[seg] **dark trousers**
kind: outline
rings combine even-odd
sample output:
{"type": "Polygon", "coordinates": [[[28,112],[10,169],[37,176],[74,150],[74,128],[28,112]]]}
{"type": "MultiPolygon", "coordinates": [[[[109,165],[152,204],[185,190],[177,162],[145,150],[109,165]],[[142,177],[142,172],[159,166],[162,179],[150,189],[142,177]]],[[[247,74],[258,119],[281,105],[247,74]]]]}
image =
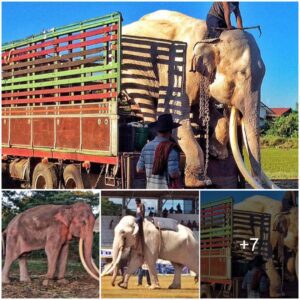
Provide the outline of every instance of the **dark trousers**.
{"type": "Polygon", "coordinates": [[[227,26],[225,20],[222,20],[210,14],[208,14],[206,20],[207,27],[208,31],[208,34],[207,38],[218,38],[222,32],[223,31],[217,30],[215,29],[218,28],[227,28],[227,26]]]}
{"type": "Polygon", "coordinates": [[[148,286],[149,285],[151,285],[150,275],[148,270],[144,270],[141,268],[139,268],[138,275],[138,284],[141,285],[142,285],[143,277],[146,276],[148,286]]]}

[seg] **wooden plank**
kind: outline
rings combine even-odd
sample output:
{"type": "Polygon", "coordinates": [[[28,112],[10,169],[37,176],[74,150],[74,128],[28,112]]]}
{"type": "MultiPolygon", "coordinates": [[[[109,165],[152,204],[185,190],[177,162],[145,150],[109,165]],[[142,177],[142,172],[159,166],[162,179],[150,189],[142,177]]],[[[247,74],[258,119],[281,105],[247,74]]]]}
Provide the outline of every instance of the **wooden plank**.
{"type": "MultiPolygon", "coordinates": [[[[35,65],[46,64],[52,63],[56,61],[61,62],[69,61],[71,58],[82,57],[83,55],[87,55],[94,54],[100,52],[103,54],[105,54],[106,47],[98,47],[96,48],[91,49],[81,52],[75,52],[58,56],[53,56],[48,58],[44,58],[36,59],[35,61],[35,65]]],[[[32,62],[19,62],[19,63],[3,66],[2,65],[2,69],[3,71],[16,70],[25,67],[32,64],[32,62]]]]}
{"type": "Polygon", "coordinates": [[[74,101],[91,100],[95,100],[115,98],[118,96],[117,92],[108,92],[106,93],[101,93],[89,94],[70,96],[46,97],[44,98],[20,99],[18,100],[3,100],[2,103],[3,105],[14,104],[22,104],[43,103],[47,103],[60,102],[60,103],[68,101],[74,101]]]}
{"type": "MultiPolygon", "coordinates": [[[[118,29],[118,25],[111,25],[111,26],[99,28],[99,29],[88,31],[84,33],[74,34],[67,37],[63,37],[40,43],[33,46],[26,47],[18,49],[12,50],[14,51],[10,54],[13,55],[24,53],[30,51],[39,49],[45,47],[56,45],[67,42],[72,41],[73,41],[87,37],[90,37],[116,30],[118,29]]],[[[9,55],[9,51],[7,51],[2,53],[2,58],[9,55]]]]}
{"type": "MultiPolygon", "coordinates": [[[[50,49],[39,51],[37,51],[33,53],[17,56],[10,59],[9,62],[10,63],[24,60],[30,58],[43,56],[68,50],[73,49],[79,48],[85,46],[90,46],[103,43],[110,41],[117,40],[118,36],[119,35],[111,35],[104,37],[95,39],[80,43],[77,43],[65,46],[55,47],[50,49]]],[[[2,59],[2,64],[7,64],[9,63],[2,59]]]]}
{"type": "Polygon", "coordinates": [[[53,86],[58,85],[63,85],[68,84],[66,85],[84,82],[97,82],[98,80],[102,80],[116,78],[118,77],[118,74],[113,72],[114,73],[107,73],[109,74],[91,76],[84,78],[77,78],[79,77],[68,79],[63,79],[55,81],[38,82],[34,84],[29,84],[31,83],[25,84],[12,85],[6,86],[2,86],[2,91],[19,90],[30,88],[37,88],[53,86]]]}
{"type": "Polygon", "coordinates": [[[109,89],[114,89],[117,87],[116,83],[107,83],[105,84],[99,84],[80,86],[69,87],[65,88],[51,89],[38,90],[26,92],[5,93],[2,93],[2,100],[3,98],[14,97],[18,97],[36,95],[43,95],[47,94],[64,93],[74,92],[87,91],[92,91],[106,89],[111,88],[109,89]]]}
{"type": "MultiPolygon", "coordinates": [[[[78,60],[67,62],[61,62],[56,65],[52,64],[39,67],[34,67],[26,69],[16,71],[12,72],[6,72],[2,74],[2,78],[8,78],[12,76],[12,75],[16,76],[26,74],[36,73],[46,71],[50,71],[50,70],[67,68],[71,67],[75,67],[87,64],[92,63],[103,60],[105,56],[97,56],[89,58],[82,60],[78,60]]],[[[56,61],[58,61],[60,57],[57,57],[56,61]]]]}

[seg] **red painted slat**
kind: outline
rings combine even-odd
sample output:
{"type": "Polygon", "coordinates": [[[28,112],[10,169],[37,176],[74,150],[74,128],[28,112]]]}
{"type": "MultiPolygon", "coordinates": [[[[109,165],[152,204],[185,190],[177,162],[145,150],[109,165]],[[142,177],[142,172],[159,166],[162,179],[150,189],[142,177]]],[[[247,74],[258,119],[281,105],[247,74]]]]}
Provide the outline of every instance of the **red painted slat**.
{"type": "MultiPolygon", "coordinates": [[[[72,44],[66,46],[56,47],[51,48],[51,49],[39,51],[32,53],[15,57],[11,58],[9,61],[9,63],[23,60],[35,57],[43,56],[49,54],[58,53],[62,51],[89,46],[110,41],[114,41],[118,39],[118,35],[111,35],[104,37],[95,39],[83,42],[72,44]]],[[[6,64],[7,63],[3,60],[2,59],[2,64],[6,64]]]]}
{"type": "MultiPolygon", "coordinates": [[[[113,26],[105,27],[87,32],[81,33],[66,37],[56,39],[31,46],[22,48],[20,49],[13,50],[11,53],[12,56],[18,54],[23,53],[41,48],[59,44],[60,43],[62,43],[93,36],[96,35],[118,30],[118,25],[111,25],[113,26]]],[[[10,51],[5,51],[7,52],[2,53],[2,58],[4,58],[4,56],[8,56],[10,51]]]]}
{"type": "Polygon", "coordinates": [[[63,88],[53,89],[49,89],[30,91],[19,92],[9,93],[2,93],[2,98],[14,97],[18,97],[36,95],[52,94],[59,93],[75,92],[88,91],[106,89],[112,89],[117,88],[117,84],[115,83],[108,83],[104,84],[91,85],[83,86],[79,86],[63,88]]]}
{"type": "Polygon", "coordinates": [[[12,104],[22,104],[37,103],[58,102],[72,101],[81,100],[88,100],[97,99],[112,98],[117,97],[118,93],[117,92],[114,92],[110,93],[93,94],[83,95],[70,96],[60,97],[51,97],[43,98],[29,99],[9,100],[3,100],[2,103],[3,105],[12,104]]]}
{"type": "Polygon", "coordinates": [[[73,153],[72,152],[64,153],[52,151],[52,152],[37,150],[33,149],[11,148],[7,148],[3,147],[2,150],[2,155],[11,155],[23,157],[32,157],[49,158],[69,160],[74,160],[84,162],[84,161],[88,161],[96,163],[100,163],[116,165],[118,162],[119,158],[117,157],[104,156],[73,153]]]}

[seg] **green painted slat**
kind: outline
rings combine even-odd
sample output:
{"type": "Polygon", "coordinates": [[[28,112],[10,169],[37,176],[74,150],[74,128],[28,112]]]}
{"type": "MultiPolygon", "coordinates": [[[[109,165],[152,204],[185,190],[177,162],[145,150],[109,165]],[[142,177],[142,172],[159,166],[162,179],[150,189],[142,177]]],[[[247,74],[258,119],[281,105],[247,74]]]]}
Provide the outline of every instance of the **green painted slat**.
{"type": "Polygon", "coordinates": [[[114,72],[114,73],[105,74],[105,75],[92,76],[81,78],[74,78],[70,79],[56,80],[38,83],[27,84],[11,85],[2,87],[2,91],[6,91],[23,89],[34,88],[45,87],[57,85],[69,84],[87,82],[101,80],[117,78],[118,77],[118,73],[114,72]]]}
{"type": "Polygon", "coordinates": [[[2,46],[2,51],[4,51],[26,45],[27,44],[34,43],[66,34],[82,30],[90,29],[91,28],[108,24],[120,21],[121,17],[120,13],[116,12],[106,16],[92,19],[82,22],[76,23],[61,27],[59,27],[50,32],[42,33],[23,39],[15,41],[8,43],[4,43],[2,46]]]}
{"type": "Polygon", "coordinates": [[[11,79],[3,80],[2,81],[3,85],[11,83],[26,82],[34,80],[34,81],[44,79],[58,78],[61,77],[76,75],[87,73],[92,73],[116,69],[118,66],[117,62],[112,64],[109,64],[104,66],[90,67],[79,69],[64,71],[59,72],[55,72],[44,74],[37,75],[25,76],[11,79]]]}
{"type": "Polygon", "coordinates": [[[230,226],[224,226],[226,227],[218,228],[212,228],[201,230],[201,235],[206,233],[210,233],[212,234],[216,232],[220,232],[224,233],[228,231],[230,233],[232,231],[232,227],[230,226]]]}
{"type": "Polygon", "coordinates": [[[232,203],[232,201],[233,201],[231,197],[227,198],[224,198],[226,199],[216,201],[210,202],[206,204],[201,204],[201,209],[206,208],[208,208],[222,204],[228,203],[232,203]]]}

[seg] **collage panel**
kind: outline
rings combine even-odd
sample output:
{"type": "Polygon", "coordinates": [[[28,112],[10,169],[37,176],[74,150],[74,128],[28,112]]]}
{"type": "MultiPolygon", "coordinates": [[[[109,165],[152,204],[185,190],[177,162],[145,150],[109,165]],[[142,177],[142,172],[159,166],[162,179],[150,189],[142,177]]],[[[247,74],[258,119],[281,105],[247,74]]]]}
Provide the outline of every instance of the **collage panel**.
{"type": "Polygon", "coordinates": [[[102,191],[101,204],[101,298],[199,298],[199,195],[198,191],[141,191],[102,191]]]}
{"type": "Polygon", "coordinates": [[[200,234],[200,264],[201,298],[298,298],[298,191],[288,191],[201,191],[200,234]]]}
{"type": "Polygon", "coordinates": [[[99,199],[100,195],[99,191],[21,191],[7,190],[2,192],[2,298],[99,298],[99,218],[100,214],[99,199]]]}
{"type": "Polygon", "coordinates": [[[2,188],[55,189],[111,189],[124,189],[211,188],[220,189],[253,188],[298,188],[298,1],[260,2],[178,2],[160,2],[155,5],[151,2],[42,2],[38,7],[30,2],[4,2],[2,4],[3,25],[2,38],[2,184],[2,188]],[[224,9],[231,15],[233,23],[228,24],[230,17],[225,18],[224,9]],[[242,27],[242,16],[249,22],[249,26],[242,27]],[[279,26],[273,20],[279,20],[288,27],[279,26]],[[171,160],[168,172],[165,162],[171,160]],[[218,16],[224,21],[219,25],[218,16]],[[153,155],[159,144],[157,155],[153,155]],[[28,17],[24,21],[24,11],[28,17]]]}

